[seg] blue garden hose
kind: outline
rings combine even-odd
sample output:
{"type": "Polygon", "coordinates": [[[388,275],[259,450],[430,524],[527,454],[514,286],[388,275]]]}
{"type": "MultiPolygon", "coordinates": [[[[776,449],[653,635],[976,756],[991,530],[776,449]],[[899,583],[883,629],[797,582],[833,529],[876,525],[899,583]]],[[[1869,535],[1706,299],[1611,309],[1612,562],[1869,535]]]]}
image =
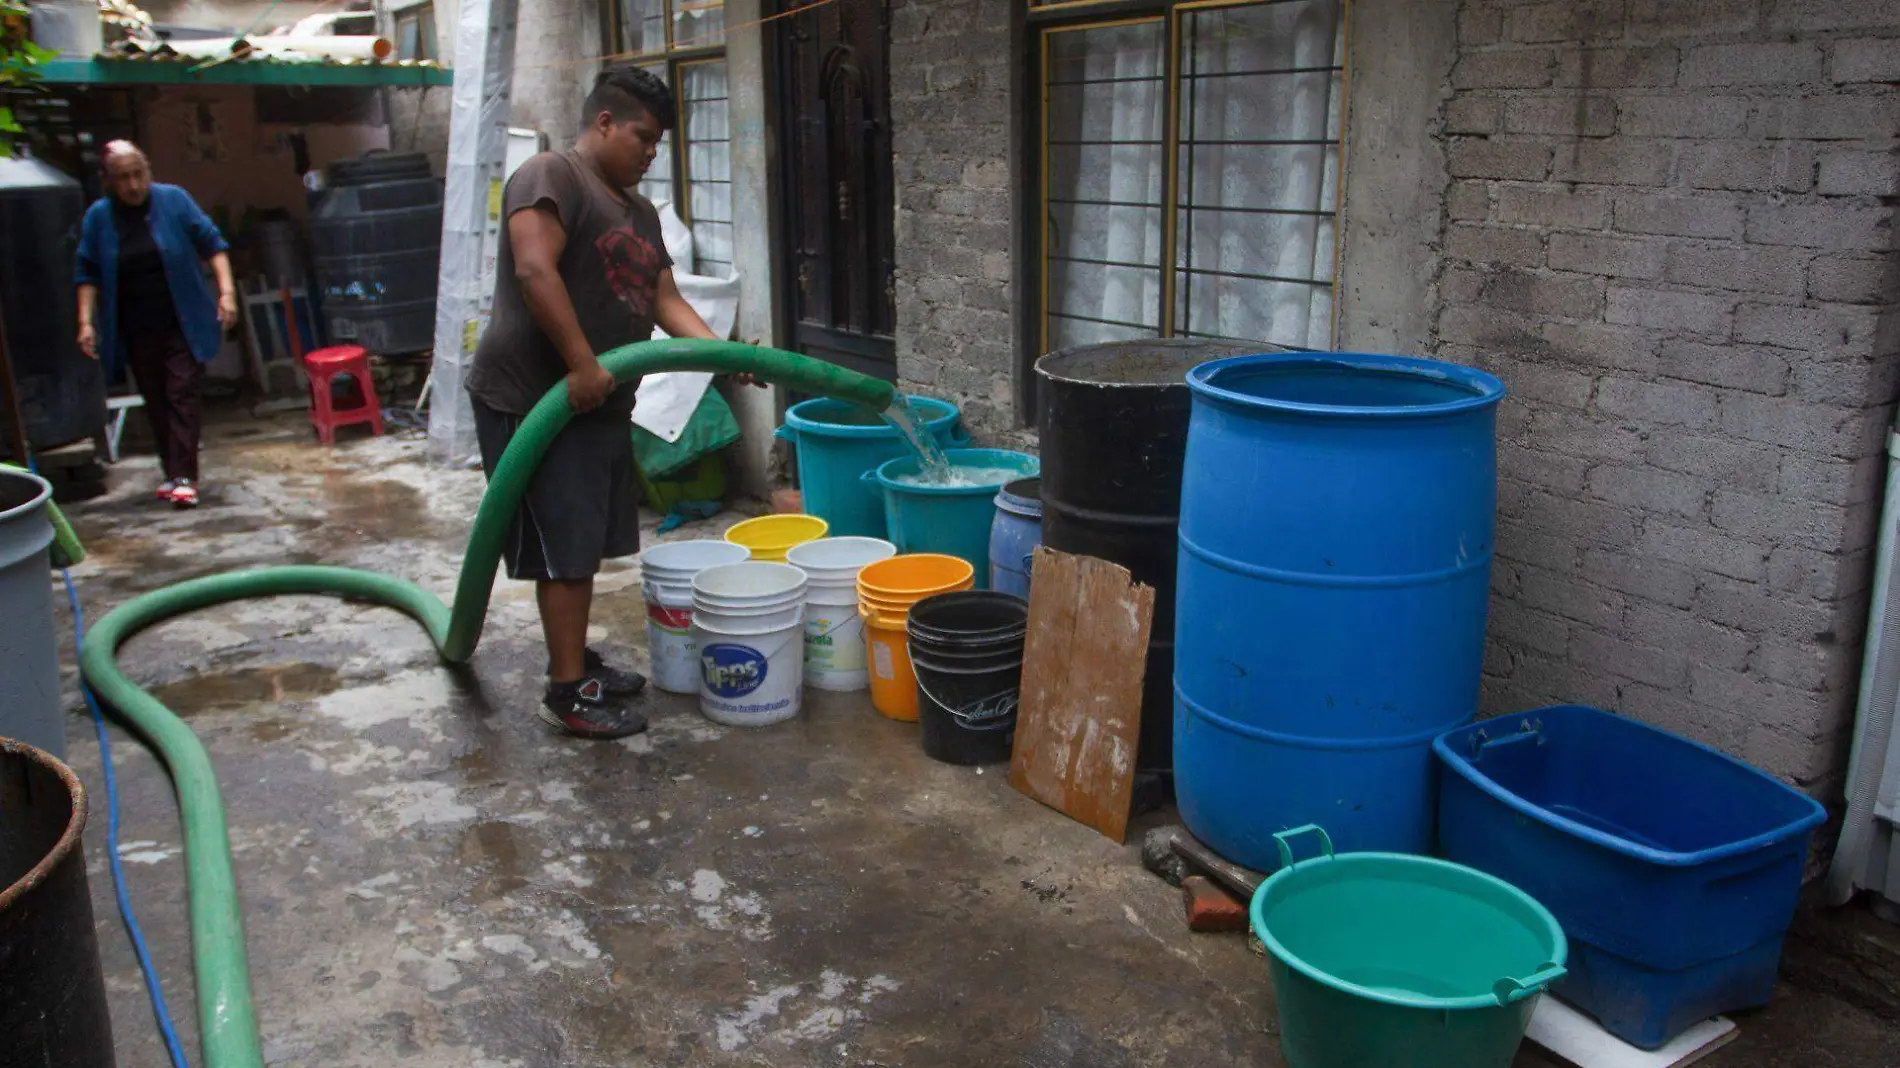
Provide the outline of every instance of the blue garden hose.
{"type": "MultiPolygon", "coordinates": [[[[102,710],[89,687],[82,679],[81,690],[90,712],[97,736],[104,777],[107,806],[107,852],[118,907],[143,975],[158,1026],[174,1068],[190,1068],[176,1031],[145,939],[132,905],[119,851],[120,809],[109,739],[102,710]]],[[[69,569],[61,568],[73,619],[76,649],[82,648],[85,628],[83,612],[69,569]]]]}

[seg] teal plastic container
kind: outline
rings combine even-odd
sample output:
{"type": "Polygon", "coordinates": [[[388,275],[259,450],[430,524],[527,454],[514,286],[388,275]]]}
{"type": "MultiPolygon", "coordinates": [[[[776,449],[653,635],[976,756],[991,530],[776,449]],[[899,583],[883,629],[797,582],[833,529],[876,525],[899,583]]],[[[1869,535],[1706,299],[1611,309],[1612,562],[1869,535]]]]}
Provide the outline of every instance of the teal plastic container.
{"type": "Polygon", "coordinates": [[[1392,853],[1333,854],[1330,837],[1312,825],[1275,834],[1283,866],[1257,890],[1251,905],[1252,928],[1268,949],[1280,1019],[1282,1051],[1289,1068],[1510,1068],[1540,994],[1566,972],[1567,940],[1551,913],[1528,895],[1495,877],[1442,860],[1392,853]],[[1316,836],[1322,855],[1295,862],[1289,840],[1302,835],[1316,836]]]}
{"type": "MultiPolygon", "coordinates": [[[[793,405],[775,434],[796,446],[797,469],[805,512],[827,520],[830,535],[888,538],[882,493],[876,487],[863,484],[861,477],[891,459],[910,455],[910,450],[897,431],[878,414],[844,401],[820,398],[793,405]]],[[[931,398],[910,396],[911,407],[925,414],[925,425],[942,448],[966,446],[970,439],[960,424],[960,412],[954,404],[931,398]]]]}
{"type": "Polygon", "coordinates": [[[920,461],[912,455],[890,460],[862,476],[866,486],[881,495],[888,540],[897,545],[899,554],[936,553],[960,557],[975,567],[977,589],[989,588],[989,550],[995,498],[1004,483],[1040,474],[1038,458],[1009,450],[953,448],[944,452],[952,467],[994,470],[998,477],[968,485],[936,486],[907,484],[898,480],[918,473],[920,461]]]}

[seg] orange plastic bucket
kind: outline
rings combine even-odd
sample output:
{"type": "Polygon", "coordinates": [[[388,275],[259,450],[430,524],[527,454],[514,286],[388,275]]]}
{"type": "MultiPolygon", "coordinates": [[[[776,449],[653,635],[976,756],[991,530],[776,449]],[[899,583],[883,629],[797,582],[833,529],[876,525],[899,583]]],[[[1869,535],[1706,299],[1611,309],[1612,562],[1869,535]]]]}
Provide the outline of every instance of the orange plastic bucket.
{"type": "Polygon", "coordinates": [[[886,625],[886,617],[870,612],[863,612],[870,694],[874,708],[888,718],[904,722],[917,722],[919,714],[915,677],[908,651],[906,625],[901,621],[894,627],[886,625]]]}
{"type": "Polygon", "coordinates": [[[898,555],[863,567],[858,574],[859,612],[863,619],[872,703],[879,713],[897,721],[914,722],[918,717],[916,682],[908,651],[906,627],[910,607],[923,599],[941,593],[971,589],[974,583],[974,566],[959,557],[935,554],[898,555]]]}
{"type": "Polygon", "coordinates": [[[962,558],[941,554],[900,554],[866,566],[859,571],[858,584],[860,596],[906,606],[933,594],[963,589],[974,580],[974,566],[962,558]]]}

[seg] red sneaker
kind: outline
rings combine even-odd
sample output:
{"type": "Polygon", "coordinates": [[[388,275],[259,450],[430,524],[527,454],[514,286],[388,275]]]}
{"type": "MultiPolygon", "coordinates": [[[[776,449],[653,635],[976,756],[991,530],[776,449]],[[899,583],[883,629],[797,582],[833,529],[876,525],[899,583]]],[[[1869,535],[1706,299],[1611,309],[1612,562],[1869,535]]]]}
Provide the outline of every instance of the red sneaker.
{"type": "Polygon", "coordinates": [[[197,507],[200,502],[196,486],[192,479],[178,479],[168,498],[177,509],[188,509],[197,507]]]}

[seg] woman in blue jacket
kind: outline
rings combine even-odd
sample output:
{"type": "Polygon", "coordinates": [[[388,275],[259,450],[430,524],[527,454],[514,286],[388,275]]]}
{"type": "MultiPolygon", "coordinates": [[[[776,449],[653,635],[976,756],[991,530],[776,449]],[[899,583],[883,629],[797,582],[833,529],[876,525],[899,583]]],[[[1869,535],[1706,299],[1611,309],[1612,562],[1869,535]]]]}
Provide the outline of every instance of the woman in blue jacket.
{"type": "Polygon", "coordinates": [[[202,366],[217,356],[225,329],[237,321],[236,294],[225,241],[217,227],[181,187],[152,182],[149,160],[128,140],[107,143],[102,160],[107,196],[92,205],[84,217],[76,267],[80,348],[89,356],[103,360],[108,381],[128,364],[156,438],[164,479],[157,496],[183,508],[197,505],[202,366]],[[200,260],[211,263],[219,287],[215,298],[206,284],[200,260]]]}

